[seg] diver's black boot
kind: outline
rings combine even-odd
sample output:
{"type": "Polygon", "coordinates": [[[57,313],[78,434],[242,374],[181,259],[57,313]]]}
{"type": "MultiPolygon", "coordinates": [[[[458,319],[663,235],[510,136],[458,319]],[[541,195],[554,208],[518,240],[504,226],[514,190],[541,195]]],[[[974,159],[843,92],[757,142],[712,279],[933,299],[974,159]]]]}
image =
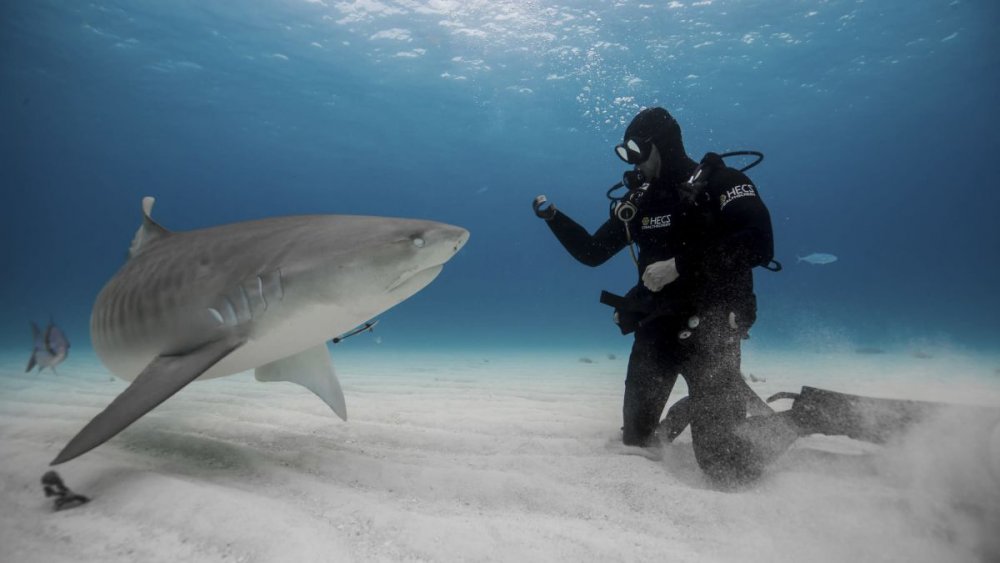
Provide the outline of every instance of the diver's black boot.
{"type": "Polygon", "coordinates": [[[780,393],[768,398],[768,402],[783,398],[792,398],[794,402],[790,412],[791,418],[799,428],[802,435],[814,434],[845,435],[855,439],[878,443],[883,443],[917,423],[927,419],[946,405],[931,402],[873,398],[841,393],[804,386],[799,394],[789,393],[780,393]]]}
{"type": "Polygon", "coordinates": [[[690,398],[686,396],[677,401],[668,411],[665,417],[659,424],[657,433],[670,444],[677,436],[681,434],[690,423],[691,419],[690,398]]]}

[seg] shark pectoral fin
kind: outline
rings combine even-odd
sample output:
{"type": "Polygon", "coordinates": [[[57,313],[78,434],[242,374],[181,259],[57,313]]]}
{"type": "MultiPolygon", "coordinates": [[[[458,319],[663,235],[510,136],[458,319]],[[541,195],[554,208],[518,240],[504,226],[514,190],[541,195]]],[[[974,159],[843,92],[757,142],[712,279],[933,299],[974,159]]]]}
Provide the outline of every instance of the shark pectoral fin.
{"type": "Polygon", "coordinates": [[[307,388],[322,399],[342,420],[347,421],[346,404],[341,387],[334,371],[326,344],[324,343],[299,353],[259,367],[255,371],[256,380],[264,382],[275,381],[285,381],[295,383],[307,388]]]}
{"type": "Polygon", "coordinates": [[[65,447],[50,464],[55,465],[68,461],[100,445],[111,438],[202,374],[226,356],[246,342],[246,337],[233,334],[222,339],[208,343],[192,351],[178,355],[162,355],[155,358],[111,404],[89,422],[65,447]]]}

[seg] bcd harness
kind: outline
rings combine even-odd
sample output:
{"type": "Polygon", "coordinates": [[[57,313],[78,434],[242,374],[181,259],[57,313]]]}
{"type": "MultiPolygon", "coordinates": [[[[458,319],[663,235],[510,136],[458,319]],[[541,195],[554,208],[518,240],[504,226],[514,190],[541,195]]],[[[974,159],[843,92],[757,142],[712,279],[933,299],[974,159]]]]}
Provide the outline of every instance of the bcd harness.
{"type": "MultiPolygon", "coordinates": [[[[617,183],[608,190],[606,195],[610,200],[611,214],[623,223],[630,253],[633,261],[638,267],[639,263],[634,247],[634,243],[629,224],[639,212],[639,206],[650,185],[639,170],[632,170],[625,173],[621,182],[617,183]],[[627,193],[621,197],[612,196],[613,192],[624,187],[628,189],[627,193]]],[[[723,158],[739,156],[755,156],[755,160],[738,171],[744,172],[759,164],[765,156],[759,151],[734,151],[721,154],[712,152],[706,153],[688,180],[679,186],[681,199],[687,204],[695,204],[708,197],[706,189],[715,170],[726,167],[723,158]]],[[[635,298],[630,294],[623,297],[603,290],[599,301],[614,308],[619,326],[624,335],[655,319],[674,312],[674,305],[668,301],[650,309],[649,304],[635,298]]],[[[765,264],[758,265],[772,272],[782,271],[782,264],[772,258],[765,264]]],[[[697,317],[692,317],[695,323],[691,328],[697,327],[697,317]]]]}

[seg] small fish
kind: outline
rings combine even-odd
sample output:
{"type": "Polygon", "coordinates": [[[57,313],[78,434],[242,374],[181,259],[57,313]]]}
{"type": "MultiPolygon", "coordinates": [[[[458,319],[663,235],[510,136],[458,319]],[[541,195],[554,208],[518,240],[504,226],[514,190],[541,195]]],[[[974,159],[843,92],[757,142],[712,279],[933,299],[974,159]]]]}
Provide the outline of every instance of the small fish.
{"type": "Polygon", "coordinates": [[[37,364],[40,373],[43,368],[49,368],[56,373],[55,367],[67,358],[70,344],[64,333],[51,320],[43,333],[35,323],[31,323],[33,333],[34,347],[25,372],[30,372],[37,364]]]}
{"type": "Polygon", "coordinates": [[[824,253],[812,253],[803,257],[796,256],[798,262],[804,261],[810,264],[817,265],[823,265],[832,263],[838,260],[838,257],[832,254],[824,253]]]}
{"type": "Polygon", "coordinates": [[[332,339],[332,344],[337,344],[345,339],[366,331],[372,333],[374,326],[379,322],[378,318],[372,321],[365,322],[363,326],[358,327],[338,337],[332,339]]]}

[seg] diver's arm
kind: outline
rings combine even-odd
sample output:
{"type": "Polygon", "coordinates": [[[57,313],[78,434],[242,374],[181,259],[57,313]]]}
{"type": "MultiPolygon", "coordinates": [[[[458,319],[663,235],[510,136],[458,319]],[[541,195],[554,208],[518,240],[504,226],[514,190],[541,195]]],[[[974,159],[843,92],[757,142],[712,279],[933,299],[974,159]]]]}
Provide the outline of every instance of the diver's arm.
{"type": "Polygon", "coordinates": [[[712,203],[720,206],[721,228],[724,234],[711,254],[719,268],[724,271],[733,271],[746,270],[761,265],[766,265],[773,257],[773,231],[769,212],[758,194],[755,186],[748,181],[730,188],[746,192],[752,191],[752,195],[743,195],[724,203],[717,197],[712,203]]]}
{"type": "Polygon", "coordinates": [[[623,222],[613,218],[608,220],[592,235],[576,222],[560,211],[556,210],[554,216],[546,221],[549,227],[566,250],[578,261],[589,266],[597,266],[605,262],[626,246],[627,240],[623,222]]]}
{"type": "Polygon", "coordinates": [[[773,235],[769,212],[757,192],[756,188],[746,176],[738,173],[721,183],[722,187],[710,190],[708,200],[699,204],[715,206],[710,213],[715,233],[714,241],[690,253],[682,254],[677,258],[677,269],[681,276],[694,271],[710,273],[714,276],[748,270],[759,265],[766,265],[773,258],[773,235]]]}

